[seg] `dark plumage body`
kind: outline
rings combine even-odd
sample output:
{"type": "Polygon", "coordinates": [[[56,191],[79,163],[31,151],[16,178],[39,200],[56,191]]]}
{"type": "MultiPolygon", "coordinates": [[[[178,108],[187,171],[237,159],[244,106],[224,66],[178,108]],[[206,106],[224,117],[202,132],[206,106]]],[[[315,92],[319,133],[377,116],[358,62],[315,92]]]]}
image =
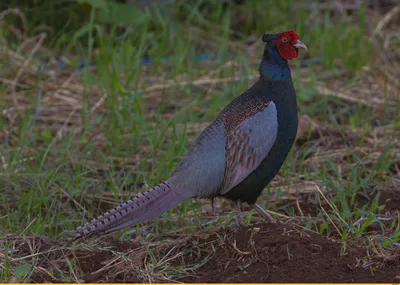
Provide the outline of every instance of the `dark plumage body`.
{"type": "Polygon", "coordinates": [[[270,84],[271,80],[260,78],[256,85],[245,93],[233,100],[226,108],[247,102],[246,97],[255,97],[255,100],[266,100],[274,102],[276,106],[278,118],[278,134],[271,149],[267,155],[262,161],[260,165],[252,172],[243,181],[228,192],[221,196],[234,201],[238,200],[250,204],[254,204],[264,189],[277,174],[285,160],[294,142],[296,136],[298,124],[296,94],[293,85],[292,80],[281,80],[270,84]]]}
{"type": "MultiPolygon", "coordinates": [[[[262,208],[255,203],[263,190],[278,172],[285,160],[294,142],[298,125],[296,96],[287,60],[297,57],[297,47],[305,47],[293,30],[279,34],[273,35],[265,35],[263,39],[266,45],[260,67],[260,78],[253,86],[226,106],[217,117],[199,136],[168,180],[124,203],[79,228],[75,238],[97,234],[103,234],[127,227],[147,220],[159,215],[172,207],[189,198],[198,197],[202,198],[223,197],[233,201],[246,202],[251,205],[265,218],[273,220],[262,208]]],[[[237,216],[241,219],[239,206],[237,216]]]]}

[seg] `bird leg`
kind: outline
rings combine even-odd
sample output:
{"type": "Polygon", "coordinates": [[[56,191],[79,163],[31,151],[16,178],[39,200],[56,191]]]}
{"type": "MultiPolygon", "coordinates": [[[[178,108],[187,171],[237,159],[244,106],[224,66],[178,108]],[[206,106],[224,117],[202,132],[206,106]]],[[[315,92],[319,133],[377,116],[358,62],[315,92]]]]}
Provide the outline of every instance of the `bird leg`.
{"type": "Polygon", "coordinates": [[[256,203],[249,205],[254,209],[265,219],[271,222],[276,223],[276,220],[268,213],[261,207],[257,204],[256,203]]]}
{"type": "Polygon", "coordinates": [[[215,204],[214,206],[215,199],[213,198],[211,199],[212,213],[215,214],[216,213],[215,208],[215,204]]]}
{"type": "Polygon", "coordinates": [[[241,203],[238,199],[236,206],[237,221],[239,225],[246,226],[246,224],[241,214],[241,203]]]}

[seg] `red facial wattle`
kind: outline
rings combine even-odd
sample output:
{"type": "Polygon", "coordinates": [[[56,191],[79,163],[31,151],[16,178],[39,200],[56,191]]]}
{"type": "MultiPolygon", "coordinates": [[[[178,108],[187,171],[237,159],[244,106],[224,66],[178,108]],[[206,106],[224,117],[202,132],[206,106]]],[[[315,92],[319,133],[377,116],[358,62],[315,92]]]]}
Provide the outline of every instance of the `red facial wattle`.
{"type": "Polygon", "coordinates": [[[298,55],[298,49],[294,47],[291,43],[288,42],[278,45],[278,51],[282,58],[289,60],[296,58],[298,55]]]}
{"type": "Polygon", "coordinates": [[[290,60],[296,58],[298,55],[298,49],[293,45],[296,45],[299,39],[299,37],[295,31],[291,30],[288,31],[283,33],[279,35],[278,39],[275,41],[277,45],[279,54],[280,54],[283,59],[290,60]]]}

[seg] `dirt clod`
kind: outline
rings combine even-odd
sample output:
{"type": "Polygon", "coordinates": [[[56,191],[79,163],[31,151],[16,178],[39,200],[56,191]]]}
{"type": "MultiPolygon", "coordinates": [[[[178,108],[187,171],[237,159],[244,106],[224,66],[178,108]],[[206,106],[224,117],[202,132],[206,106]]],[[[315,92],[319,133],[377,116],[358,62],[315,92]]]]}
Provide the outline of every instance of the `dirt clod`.
{"type": "Polygon", "coordinates": [[[313,232],[283,224],[262,224],[260,230],[255,231],[250,228],[242,230],[229,236],[226,243],[217,250],[215,258],[198,272],[199,277],[187,281],[204,282],[394,282],[396,276],[400,269],[400,261],[395,264],[379,264],[379,262],[369,261],[365,249],[354,247],[347,248],[346,252],[342,254],[342,247],[340,243],[326,238],[313,232]]]}

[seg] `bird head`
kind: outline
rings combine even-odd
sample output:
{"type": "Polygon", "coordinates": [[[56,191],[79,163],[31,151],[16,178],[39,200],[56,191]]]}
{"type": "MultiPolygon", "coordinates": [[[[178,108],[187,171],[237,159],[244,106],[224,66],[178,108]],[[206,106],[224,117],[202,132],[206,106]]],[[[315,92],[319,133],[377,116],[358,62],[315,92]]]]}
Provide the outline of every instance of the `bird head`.
{"type": "Polygon", "coordinates": [[[263,37],[263,41],[266,42],[269,47],[273,49],[277,49],[281,57],[287,60],[290,60],[295,58],[298,56],[299,48],[303,48],[307,51],[307,48],[305,44],[299,40],[299,36],[297,34],[294,30],[290,30],[282,33],[276,34],[265,34],[263,37]]]}

